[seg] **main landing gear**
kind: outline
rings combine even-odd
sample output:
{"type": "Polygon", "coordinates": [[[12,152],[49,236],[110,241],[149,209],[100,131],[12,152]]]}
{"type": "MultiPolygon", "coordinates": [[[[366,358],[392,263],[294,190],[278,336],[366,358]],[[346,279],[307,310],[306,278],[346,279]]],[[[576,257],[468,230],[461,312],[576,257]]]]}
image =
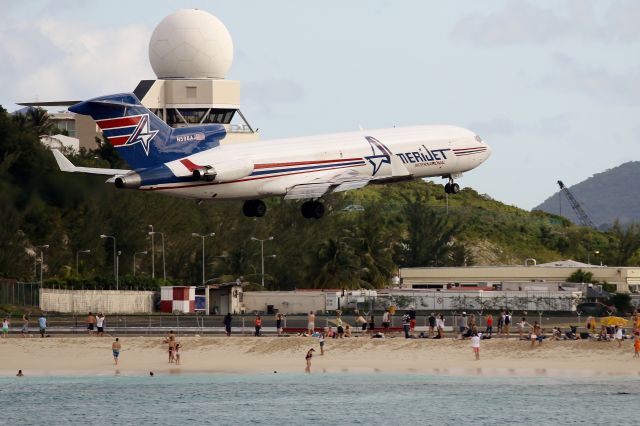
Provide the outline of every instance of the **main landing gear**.
{"type": "Polygon", "coordinates": [[[244,202],[242,210],[244,215],[248,217],[263,217],[266,213],[267,208],[264,202],[260,200],[248,200],[244,202]]]}
{"type": "Polygon", "coordinates": [[[445,193],[450,194],[458,194],[460,191],[460,186],[451,179],[449,179],[449,181],[444,187],[445,193]]]}
{"type": "Polygon", "coordinates": [[[324,216],[325,209],[324,204],[319,201],[307,201],[302,204],[301,208],[301,212],[304,218],[312,218],[319,219],[324,216]]]}

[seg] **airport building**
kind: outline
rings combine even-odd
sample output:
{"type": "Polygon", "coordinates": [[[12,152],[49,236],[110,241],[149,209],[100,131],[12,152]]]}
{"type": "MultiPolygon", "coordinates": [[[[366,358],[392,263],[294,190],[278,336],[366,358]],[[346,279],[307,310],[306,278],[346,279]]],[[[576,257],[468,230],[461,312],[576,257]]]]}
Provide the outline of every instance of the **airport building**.
{"type": "Polygon", "coordinates": [[[579,269],[593,274],[593,279],[602,282],[615,285],[618,292],[640,292],[640,268],[630,267],[616,267],[598,266],[568,260],[537,265],[533,264],[526,266],[485,266],[463,267],[428,267],[400,268],[401,287],[405,289],[437,289],[463,287],[491,287],[504,290],[528,290],[557,289],[559,285],[567,287],[566,279],[579,269]]]}
{"type": "MultiPolygon", "coordinates": [[[[201,10],[188,9],[175,12],[164,18],[154,30],[149,45],[149,60],[157,80],[142,80],[133,91],[143,105],[173,127],[184,127],[206,124],[223,124],[227,132],[222,144],[252,141],[258,140],[258,132],[250,124],[240,109],[240,81],[226,80],[226,74],[231,66],[233,58],[233,42],[225,25],[213,15],[201,10]]],[[[69,136],[79,139],[79,148],[96,149],[95,137],[102,134],[90,116],[77,115],[66,111],[52,114],[52,119],[58,127],[67,131],[69,136]]],[[[73,105],[81,100],[70,101],[24,102],[19,105],[50,108],[73,105]]]]}

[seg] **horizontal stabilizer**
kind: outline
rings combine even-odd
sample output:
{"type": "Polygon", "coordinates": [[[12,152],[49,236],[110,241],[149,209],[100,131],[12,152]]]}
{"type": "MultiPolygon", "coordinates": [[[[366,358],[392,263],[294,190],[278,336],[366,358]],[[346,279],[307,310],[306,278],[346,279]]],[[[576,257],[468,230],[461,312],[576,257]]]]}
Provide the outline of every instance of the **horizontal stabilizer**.
{"type": "Polygon", "coordinates": [[[126,174],[132,171],[131,170],[119,169],[102,168],[82,167],[77,167],[69,160],[57,149],[50,149],[53,153],[55,159],[61,171],[66,172],[73,172],[93,174],[114,176],[126,174]]]}

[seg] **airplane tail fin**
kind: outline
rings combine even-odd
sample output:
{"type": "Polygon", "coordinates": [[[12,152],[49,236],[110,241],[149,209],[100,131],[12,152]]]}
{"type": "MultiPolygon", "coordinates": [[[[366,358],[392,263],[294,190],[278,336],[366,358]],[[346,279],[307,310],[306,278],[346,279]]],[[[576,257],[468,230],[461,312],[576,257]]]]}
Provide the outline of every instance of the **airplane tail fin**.
{"type": "Polygon", "coordinates": [[[81,102],[69,107],[69,111],[79,114],[92,116],[105,137],[131,167],[136,170],[148,168],[184,157],[219,145],[220,140],[225,137],[226,131],[223,125],[209,125],[177,129],[173,129],[153,113],[143,106],[135,95],[130,93],[124,93],[100,97],[81,102]]]}

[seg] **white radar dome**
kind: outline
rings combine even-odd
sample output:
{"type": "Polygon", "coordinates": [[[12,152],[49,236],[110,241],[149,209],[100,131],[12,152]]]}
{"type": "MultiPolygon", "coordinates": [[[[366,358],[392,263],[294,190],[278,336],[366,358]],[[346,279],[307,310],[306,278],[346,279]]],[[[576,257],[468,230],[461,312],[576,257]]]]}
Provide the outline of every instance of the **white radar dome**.
{"type": "Polygon", "coordinates": [[[192,9],[178,11],[167,16],[159,23],[152,34],[149,46],[149,57],[151,65],[158,78],[185,78],[189,79],[208,78],[224,78],[232,63],[233,57],[233,43],[230,35],[225,25],[216,17],[205,11],[192,9]]]}

